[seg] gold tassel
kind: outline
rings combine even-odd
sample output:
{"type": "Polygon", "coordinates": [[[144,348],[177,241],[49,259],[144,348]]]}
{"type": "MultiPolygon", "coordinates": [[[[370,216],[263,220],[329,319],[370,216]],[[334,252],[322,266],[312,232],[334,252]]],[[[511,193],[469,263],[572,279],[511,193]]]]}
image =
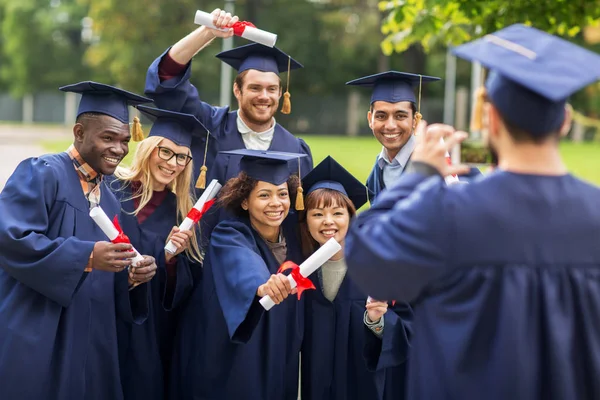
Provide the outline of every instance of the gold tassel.
{"type": "Polygon", "coordinates": [[[300,211],[304,210],[304,204],[303,189],[300,185],[297,190],[296,204],[295,205],[296,210],[300,211]]]}
{"type": "Polygon", "coordinates": [[[423,117],[421,113],[420,112],[421,96],[422,88],[422,77],[423,76],[419,75],[419,89],[418,98],[417,111],[415,112],[414,119],[414,131],[416,134],[416,129],[418,126],[423,117]]]}
{"type": "Polygon", "coordinates": [[[415,123],[414,128],[416,129],[422,119],[422,115],[418,110],[415,114],[415,123]]]}
{"type": "Polygon", "coordinates": [[[296,199],[295,210],[300,211],[304,210],[304,201],[302,183],[301,169],[300,158],[298,158],[298,169],[299,185],[297,189],[297,194],[296,199]]]}
{"type": "Polygon", "coordinates": [[[290,114],[291,112],[291,103],[290,98],[291,96],[289,92],[287,90],[284,94],[284,98],[282,107],[281,112],[283,114],[290,114]]]}
{"type": "Polygon", "coordinates": [[[470,127],[471,131],[480,131],[483,127],[483,112],[484,104],[486,96],[486,90],[484,86],[480,86],[477,90],[475,98],[475,103],[471,120],[470,127]]]}
{"type": "Polygon", "coordinates": [[[289,92],[290,75],[291,67],[291,56],[288,56],[288,63],[287,80],[287,84],[286,91],[283,96],[284,96],[284,98],[281,111],[282,114],[290,114],[291,112],[291,95],[289,92]]]}
{"type": "Polygon", "coordinates": [[[204,165],[203,165],[200,170],[201,170],[200,174],[196,182],[195,187],[195,188],[200,189],[205,189],[206,185],[206,175],[207,167],[204,165]]]}
{"type": "Polygon", "coordinates": [[[208,149],[208,141],[210,136],[210,132],[208,131],[207,130],[207,134],[205,146],[205,151],[204,155],[203,164],[200,170],[200,174],[196,182],[195,188],[200,189],[205,189],[206,187],[206,174],[208,169],[206,165],[206,160],[208,149]]]}
{"type": "Polygon", "coordinates": [[[144,140],[144,134],[140,120],[136,115],[133,119],[132,132],[131,131],[132,140],[135,142],[139,142],[143,140],[144,140]]]}

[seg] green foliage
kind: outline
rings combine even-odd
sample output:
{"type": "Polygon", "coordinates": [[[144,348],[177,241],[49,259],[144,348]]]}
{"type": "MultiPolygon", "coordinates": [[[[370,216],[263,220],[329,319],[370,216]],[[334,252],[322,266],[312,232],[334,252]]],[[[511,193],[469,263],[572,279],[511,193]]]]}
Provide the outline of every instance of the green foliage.
{"type": "Polygon", "coordinates": [[[16,96],[42,89],[56,89],[59,85],[72,83],[85,78],[90,71],[81,63],[81,57],[86,48],[80,40],[81,22],[87,11],[86,7],[71,0],[54,1],[42,0],[22,0],[18,1],[0,0],[0,67],[0,81],[16,96]]]}
{"type": "Polygon", "coordinates": [[[388,13],[382,25],[382,31],[386,36],[381,45],[383,52],[388,55],[394,52],[401,53],[414,44],[421,44],[426,52],[436,45],[457,45],[516,23],[522,23],[559,36],[572,37],[578,34],[583,26],[600,23],[600,5],[598,1],[584,0],[554,0],[545,2],[536,0],[516,0],[512,1],[500,0],[386,0],[379,3],[380,10],[388,13]]]}

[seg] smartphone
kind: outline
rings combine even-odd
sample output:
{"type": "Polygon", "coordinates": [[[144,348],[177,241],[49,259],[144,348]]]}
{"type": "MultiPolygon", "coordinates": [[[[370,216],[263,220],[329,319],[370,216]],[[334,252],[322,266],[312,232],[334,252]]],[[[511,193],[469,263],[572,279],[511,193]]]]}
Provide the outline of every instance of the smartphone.
{"type": "Polygon", "coordinates": [[[475,167],[488,166],[498,164],[495,156],[486,143],[481,140],[468,139],[464,141],[454,149],[451,155],[452,162],[455,164],[460,164],[460,163],[475,167]]]}

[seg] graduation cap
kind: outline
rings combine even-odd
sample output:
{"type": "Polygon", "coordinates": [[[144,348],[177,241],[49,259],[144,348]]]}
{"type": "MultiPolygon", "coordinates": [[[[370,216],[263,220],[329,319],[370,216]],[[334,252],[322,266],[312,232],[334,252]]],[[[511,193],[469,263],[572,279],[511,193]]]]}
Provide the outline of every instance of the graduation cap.
{"type": "Polygon", "coordinates": [[[86,113],[99,113],[108,115],[124,123],[129,123],[129,117],[128,106],[135,106],[145,103],[151,103],[153,100],[112,86],[91,81],[85,81],[78,83],[60,87],[59,90],[66,92],[74,92],[82,95],[79,105],[77,116],[86,113]]]}
{"type": "Polygon", "coordinates": [[[365,185],[358,180],[333,158],[328,156],[303,178],[303,185],[307,190],[307,195],[318,189],[330,189],[335,190],[343,194],[349,198],[357,210],[368,201],[368,190],[365,185]]]}
{"type": "Polygon", "coordinates": [[[376,101],[382,101],[390,103],[395,103],[403,101],[409,101],[417,106],[417,113],[415,114],[416,124],[421,120],[422,116],[420,112],[420,108],[422,85],[424,83],[439,81],[441,78],[429,76],[395,71],[389,71],[360,78],[347,82],[346,85],[368,87],[373,87],[370,104],[372,104],[376,101]],[[418,86],[418,101],[416,97],[414,89],[418,86]]]}
{"type": "MultiPolygon", "coordinates": [[[[477,40],[457,47],[451,51],[457,56],[472,61],[477,61],[490,70],[483,93],[487,95],[506,121],[534,135],[541,136],[557,131],[564,121],[566,100],[574,92],[600,79],[600,56],[579,46],[534,28],[519,24],[515,24],[477,40]]],[[[482,103],[482,95],[477,102],[482,103]]]]}
{"type": "MultiPolygon", "coordinates": [[[[78,108],[77,117],[84,113],[98,113],[108,115],[124,123],[129,123],[129,113],[128,106],[135,106],[145,103],[151,103],[153,100],[109,85],[90,81],[85,81],[74,84],[65,86],[59,88],[60,91],[78,93],[82,95],[78,108]]],[[[143,140],[143,133],[140,122],[138,117],[134,117],[131,134],[134,141],[138,141],[143,140]]]]}
{"type": "Polygon", "coordinates": [[[304,66],[276,47],[269,47],[257,43],[253,43],[218,53],[216,57],[229,65],[240,73],[247,70],[252,69],[258,70],[264,72],[273,72],[277,74],[287,71],[287,87],[284,96],[284,100],[281,112],[288,115],[291,111],[291,106],[289,89],[290,75],[290,70],[301,68],[304,66]]]}
{"type": "MultiPolygon", "coordinates": [[[[195,136],[201,137],[206,135],[207,147],[210,134],[206,128],[194,115],[182,113],[140,105],[136,108],[153,121],[153,125],[147,137],[158,136],[166,138],[172,141],[179,146],[191,147],[192,137],[195,136]]],[[[205,154],[199,177],[196,182],[196,188],[204,189],[206,185],[206,154],[205,154]]]]}
{"type": "MultiPolygon", "coordinates": [[[[240,165],[240,170],[245,172],[248,176],[259,181],[264,181],[276,185],[280,185],[287,181],[291,174],[288,167],[288,163],[293,160],[298,160],[298,169],[300,169],[300,158],[308,156],[305,154],[245,149],[239,149],[241,150],[223,151],[218,152],[224,154],[241,156],[240,165]]],[[[304,210],[303,201],[302,189],[301,185],[298,189],[296,204],[296,210],[304,210]]]]}

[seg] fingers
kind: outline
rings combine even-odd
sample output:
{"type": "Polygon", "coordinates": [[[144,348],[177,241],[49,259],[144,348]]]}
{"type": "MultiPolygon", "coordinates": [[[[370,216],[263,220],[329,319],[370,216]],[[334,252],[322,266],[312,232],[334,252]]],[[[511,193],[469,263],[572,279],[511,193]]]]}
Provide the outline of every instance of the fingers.
{"type": "Polygon", "coordinates": [[[167,243],[175,233],[179,232],[179,228],[175,226],[173,226],[167,238],[167,243]]]}
{"type": "Polygon", "coordinates": [[[462,164],[458,165],[456,165],[448,166],[447,171],[447,175],[464,175],[469,173],[470,171],[470,167],[466,165],[462,164]]]}
{"type": "Polygon", "coordinates": [[[177,246],[180,247],[187,247],[187,246],[192,235],[191,231],[182,231],[173,234],[170,240],[177,246]]]}
{"type": "Polygon", "coordinates": [[[264,286],[264,290],[271,298],[275,304],[281,303],[284,299],[288,297],[292,290],[289,280],[285,275],[281,274],[272,275],[264,286]]]}
{"type": "Polygon", "coordinates": [[[221,29],[230,27],[239,19],[236,17],[232,17],[232,15],[224,10],[217,9],[212,12],[213,19],[213,23],[216,28],[221,29]]]}
{"type": "Polygon", "coordinates": [[[366,307],[367,309],[371,309],[379,307],[386,307],[387,309],[388,305],[387,302],[377,301],[370,301],[372,302],[367,302],[366,307]]]}
{"type": "Polygon", "coordinates": [[[468,133],[461,131],[457,131],[445,137],[444,141],[446,149],[446,151],[450,152],[452,148],[468,138],[468,133]]]}
{"type": "Polygon", "coordinates": [[[143,257],[144,259],[137,264],[136,267],[137,268],[142,268],[152,266],[156,267],[154,257],[153,257],[145,255],[143,257]]]}
{"type": "Polygon", "coordinates": [[[121,252],[132,251],[133,247],[131,244],[127,243],[120,243],[112,244],[112,243],[108,245],[108,249],[113,252],[121,252]]]}
{"type": "Polygon", "coordinates": [[[137,282],[144,283],[149,281],[155,276],[156,272],[156,268],[146,267],[144,268],[131,268],[129,273],[129,277],[133,282],[137,282]]]}
{"type": "Polygon", "coordinates": [[[291,284],[289,280],[286,275],[280,273],[274,276],[277,278],[277,284],[279,288],[283,291],[285,291],[286,295],[285,298],[291,292],[292,288],[291,289],[291,284]]]}
{"type": "Polygon", "coordinates": [[[416,136],[423,137],[425,134],[427,130],[427,123],[425,120],[421,120],[417,126],[416,126],[414,135],[416,136]]]}
{"type": "Polygon", "coordinates": [[[366,308],[368,312],[374,312],[380,315],[385,314],[383,313],[387,312],[388,307],[379,305],[379,306],[369,304],[366,308]]]}

